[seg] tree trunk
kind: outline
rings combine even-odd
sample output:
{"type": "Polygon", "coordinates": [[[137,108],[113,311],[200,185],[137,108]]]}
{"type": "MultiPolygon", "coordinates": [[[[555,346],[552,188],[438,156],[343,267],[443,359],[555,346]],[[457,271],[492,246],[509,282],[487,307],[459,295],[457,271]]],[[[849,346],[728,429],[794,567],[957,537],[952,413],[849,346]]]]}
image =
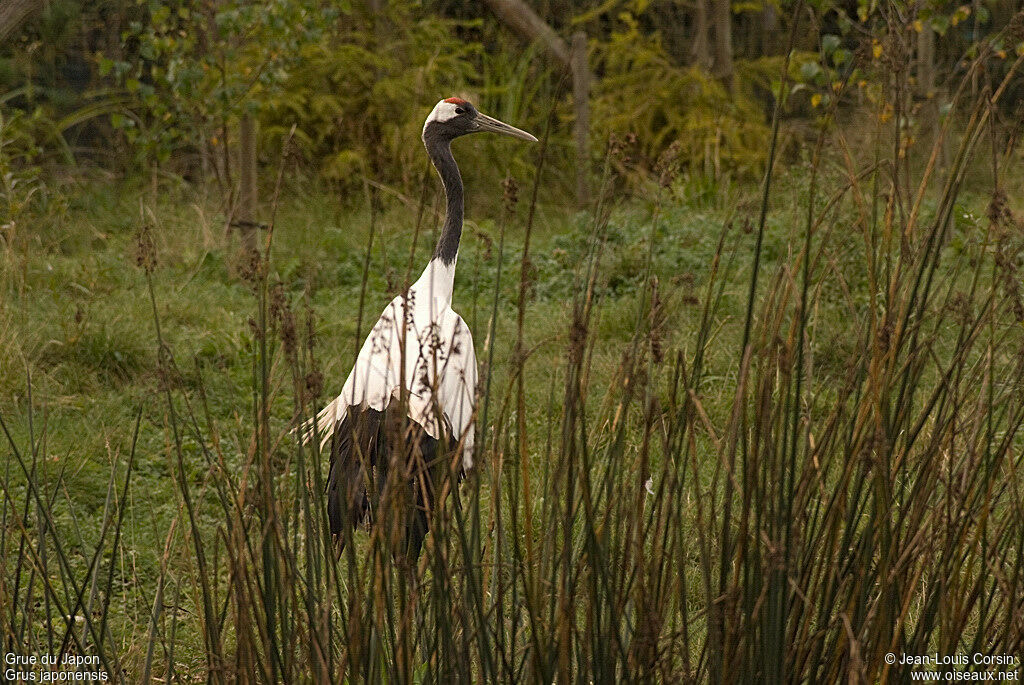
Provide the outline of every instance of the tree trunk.
{"type": "Polygon", "coordinates": [[[713,0],[713,13],[715,41],[714,46],[714,75],[731,89],[733,76],[733,60],[731,14],[731,5],[730,0],[713,0]]]}
{"type": "Polygon", "coordinates": [[[694,36],[691,48],[691,61],[693,65],[705,70],[710,70],[712,63],[709,42],[709,34],[710,30],[707,0],[695,0],[694,19],[694,36]]]}
{"type": "Polygon", "coordinates": [[[538,40],[542,42],[547,50],[553,54],[562,65],[568,68],[571,61],[570,50],[565,41],[533,11],[531,7],[521,0],[484,0],[500,20],[512,29],[529,40],[538,40]]]}
{"type": "Polygon", "coordinates": [[[242,240],[242,250],[246,256],[257,248],[257,214],[256,210],[257,196],[256,141],[256,122],[253,114],[247,113],[241,117],[239,136],[239,147],[240,185],[236,213],[236,222],[239,227],[242,240]]]}
{"type": "Polygon", "coordinates": [[[0,41],[5,41],[28,17],[33,11],[44,6],[44,0],[3,0],[0,4],[0,41]]]}

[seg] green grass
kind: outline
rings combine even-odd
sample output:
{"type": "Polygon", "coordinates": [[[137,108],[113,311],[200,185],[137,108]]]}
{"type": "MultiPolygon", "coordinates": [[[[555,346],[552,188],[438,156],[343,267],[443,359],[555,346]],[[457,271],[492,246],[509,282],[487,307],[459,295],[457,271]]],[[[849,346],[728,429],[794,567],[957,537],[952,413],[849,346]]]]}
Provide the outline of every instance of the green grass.
{"type": "MultiPolygon", "coordinates": [[[[500,679],[769,678],[774,669],[816,680],[852,674],[885,680],[885,651],[1000,651],[1021,645],[1019,556],[1023,329],[1007,282],[1021,255],[1018,219],[987,220],[990,180],[981,176],[959,195],[937,259],[926,257],[927,235],[947,196],[929,190],[915,234],[900,242],[901,217],[886,228],[884,197],[865,186],[839,195],[813,236],[805,322],[797,315],[811,170],[796,164],[776,177],[765,228],[748,366],[740,361],[760,189],[679,179],[671,188],[615,201],[599,216],[542,204],[531,239],[522,398],[517,397],[516,317],[526,206],[506,218],[495,207],[500,188],[472,187],[453,305],[473,328],[480,362],[488,360],[487,330],[498,288],[487,440],[461,493],[438,513],[449,522],[431,534],[418,586],[391,562],[388,539],[361,532],[337,562],[325,550],[320,489],[327,459],[298,448],[290,434],[297,408],[314,409],[301,392],[306,372],[322,372],[322,402],[340,389],[364,333],[404,282],[414,280],[431,252],[433,220],[414,241],[415,210],[388,199],[375,224],[368,280],[362,277],[371,224],[369,210],[342,206],[327,191],[285,184],[265,280],[280,287],[297,319],[302,352],[290,361],[271,317],[260,351],[260,280],[243,277],[217,201],[188,186],[165,187],[156,200],[127,183],[76,188],[67,211],[33,217],[3,249],[0,313],[0,413],[12,439],[5,448],[2,629],[9,643],[36,653],[65,629],[50,600],[75,605],[75,591],[95,582],[93,621],[73,625],[86,651],[121,663],[128,681],[173,670],[185,682],[252,670],[264,680],[346,669],[350,677],[440,680],[455,673],[500,679]],[[154,240],[153,300],[136,252],[143,226],[154,240]],[[932,299],[912,294],[915,270],[934,266],[932,299]],[[906,338],[895,340],[896,313],[912,311],[906,338]],[[158,355],[156,321],[174,366],[158,355]],[[35,474],[29,489],[14,450],[35,474]],[[258,411],[265,391],[268,420],[264,433],[258,411]],[[592,310],[582,305],[592,269],[592,310]],[[805,373],[794,371],[802,338],[805,373]],[[308,645],[327,644],[322,664],[308,645]],[[731,519],[723,505],[732,480],[731,519]],[[269,385],[258,380],[264,358],[269,385]]],[[[840,159],[827,158],[817,173],[816,212],[850,181],[840,159]]]]}

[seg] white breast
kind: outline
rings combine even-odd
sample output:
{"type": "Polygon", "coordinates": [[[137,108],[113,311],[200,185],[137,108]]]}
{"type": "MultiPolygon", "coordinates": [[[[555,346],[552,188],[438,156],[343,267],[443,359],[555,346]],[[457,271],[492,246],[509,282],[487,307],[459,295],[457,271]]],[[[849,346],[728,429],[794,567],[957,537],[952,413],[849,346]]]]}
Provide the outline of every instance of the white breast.
{"type": "Polygon", "coordinates": [[[409,416],[435,438],[441,438],[442,427],[438,425],[434,402],[463,448],[463,466],[467,469],[473,465],[474,428],[473,424],[477,377],[475,352],[471,333],[463,320],[450,306],[453,264],[446,266],[432,260],[431,265],[405,295],[397,297],[386,307],[361,348],[355,364],[339,396],[320,412],[317,418],[302,428],[304,441],[312,439],[314,427],[323,447],[350,406],[368,406],[381,411],[400,395],[403,388],[407,391],[409,416]]]}

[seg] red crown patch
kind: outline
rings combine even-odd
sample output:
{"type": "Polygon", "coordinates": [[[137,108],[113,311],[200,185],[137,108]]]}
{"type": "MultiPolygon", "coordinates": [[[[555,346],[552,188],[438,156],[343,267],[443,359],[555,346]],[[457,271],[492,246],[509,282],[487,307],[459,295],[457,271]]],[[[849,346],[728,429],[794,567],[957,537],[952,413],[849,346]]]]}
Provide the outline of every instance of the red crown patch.
{"type": "Polygon", "coordinates": [[[456,97],[446,98],[445,102],[458,105],[463,105],[470,104],[466,100],[456,97]]]}

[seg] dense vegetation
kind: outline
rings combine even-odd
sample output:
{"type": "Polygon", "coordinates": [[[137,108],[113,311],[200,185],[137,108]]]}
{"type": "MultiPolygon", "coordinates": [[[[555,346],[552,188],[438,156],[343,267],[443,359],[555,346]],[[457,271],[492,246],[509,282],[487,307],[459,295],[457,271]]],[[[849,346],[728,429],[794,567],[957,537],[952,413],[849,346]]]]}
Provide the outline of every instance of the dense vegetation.
{"type": "MultiPolygon", "coordinates": [[[[580,156],[575,83],[543,37],[529,43],[502,15],[460,0],[414,3],[209,0],[10,3],[0,14],[0,184],[0,634],[5,654],[90,656],[115,681],[545,681],[877,682],[906,680],[912,667],[888,664],[886,654],[1024,654],[1024,209],[1019,138],[1024,117],[1024,15],[1010,2],[758,2],[639,0],[529,3],[557,38],[583,31],[590,82],[588,139],[580,156]],[[532,149],[474,136],[455,145],[470,197],[454,303],[474,332],[481,369],[478,466],[439,507],[419,569],[394,563],[395,538],[381,525],[333,555],[321,499],[327,458],[290,431],[338,391],[372,319],[427,261],[444,206],[418,137],[425,114],[438,98],[456,93],[543,139],[532,149]]],[[[1020,673],[1019,662],[969,665],[955,670],[1020,673]]]]}

